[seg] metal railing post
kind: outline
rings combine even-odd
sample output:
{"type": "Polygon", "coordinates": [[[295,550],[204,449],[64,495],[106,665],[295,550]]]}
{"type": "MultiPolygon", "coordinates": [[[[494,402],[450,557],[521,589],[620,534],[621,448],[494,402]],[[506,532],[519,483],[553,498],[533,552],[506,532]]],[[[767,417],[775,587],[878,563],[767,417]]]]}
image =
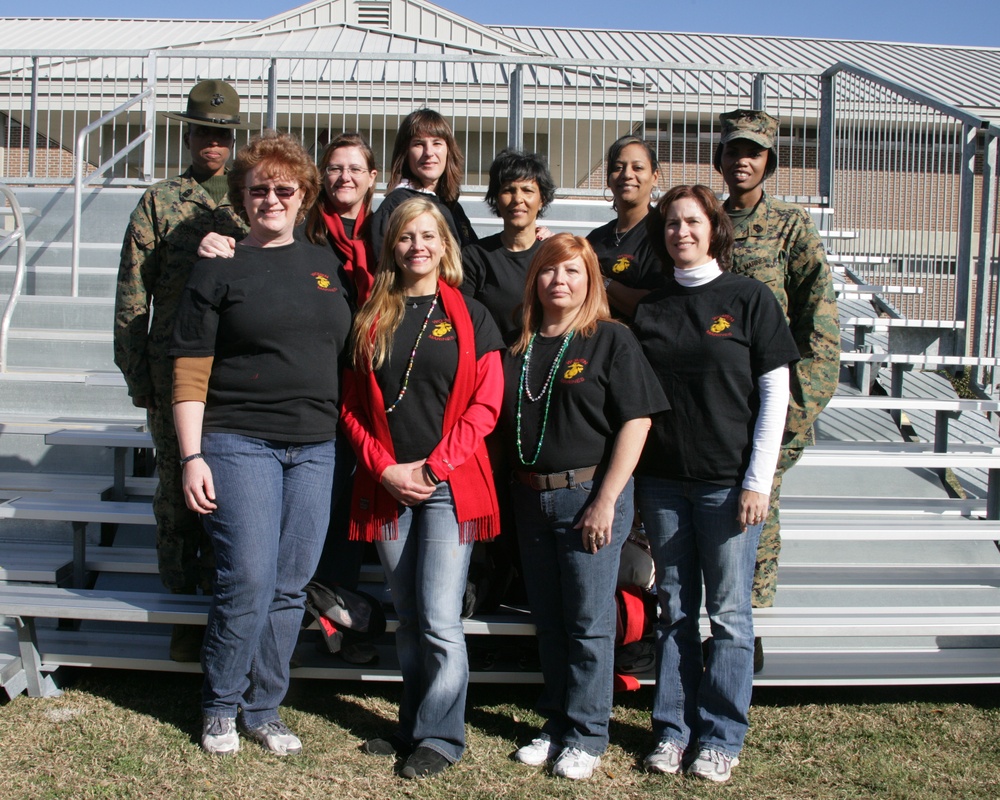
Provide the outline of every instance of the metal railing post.
{"type": "Polygon", "coordinates": [[[836,127],[836,73],[831,71],[823,74],[821,81],[821,96],[819,130],[818,168],[819,172],[819,193],[826,197],[828,208],[834,208],[835,131],[836,127]]]}
{"type": "Polygon", "coordinates": [[[509,121],[508,146],[519,150],[523,149],[524,131],[523,84],[523,64],[517,64],[512,71],[509,84],[509,97],[508,101],[509,111],[509,121]]]}
{"type": "MultiPolygon", "coordinates": [[[[997,329],[995,318],[990,312],[996,307],[997,289],[994,279],[993,260],[997,196],[996,187],[999,139],[992,129],[985,131],[984,141],[978,257],[976,271],[977,281],[976,292],[975,321],[972,344],[974,356],[992,356],[996,354],[997,329]]],[[[972,383],[982,386],[981,376],[982,368],[974,367],[969,370],[972,383]]],[[[994,382],[995,369],[989,368],[990,383],[994,382]]]]}
{"type": "MultiPolygon", "coordinates": [[[[32,178],[36,177],[37,137],[38,111],[38,77],[39,73],[38,56],[32,56],[32,66],[30,112],[30,134],[29,147],[28,176],[32,178]]],[[[22,147],[23,145],[23,132],[22,134],[22,147]]]]}
{"type": "MultiPolygon", "coordinates": [[[[960,165],[959,211],[958,226],[958,245],[957,249],[954,316],[954,320],[968,322],[972,298],[972,292],[973,244],[974,189],[975,181],[974,167],[978,135],[978,128],[968,122],[963,122],[962,149],[960,165]]],[[[965,355],[968,349],[967,337],[959,337],[963,344],[959,355],[965,355]]]]}
{"type": "Polygon", "coordinates": [[[766,99],[765,86],[765,74],[761,73],[756,73],[753,78],[752,89],[752,105],[754,109],[765,110],[766,99]]]}
{"type": "Polygon", "coordinates": [[[145,130],[151,133],[144,144],[142,172],[144,180],[148,182],[153,180],[155,167],[156,99],[156,87],[157,81],[156,74],[157,64],[156,60],[157,56],[155,52],[151,52],[146,60],[147,75],[146,88],[149,92],[149,101],[146,106],[145,121],[145,130]]]}
{"type": "Polygon", "coordinates": [[[277,59],[272,57],[270,61],[268,72],[268,86],[266,128],[273,130],[277,128],[277,59]]]}

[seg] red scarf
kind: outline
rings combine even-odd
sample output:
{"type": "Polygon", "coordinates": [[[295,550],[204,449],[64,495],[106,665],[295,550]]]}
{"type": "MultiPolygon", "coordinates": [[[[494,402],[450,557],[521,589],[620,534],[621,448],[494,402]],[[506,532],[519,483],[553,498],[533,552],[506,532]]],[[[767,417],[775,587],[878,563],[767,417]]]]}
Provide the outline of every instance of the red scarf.
{"type": "Polygon", "coordinates": [[[324,197],[320,205],[320,210],[330,236],[331,242],[344,258],[344,270],[349,279],[353,281],[356,291],[356,306],[360,307],[368,298],[374,281],[370,266],[376,263],[370,242],[357,238],[365,218],[365,210],[363,205],[359,210],[354,227],[355,238],[348,238],[340,215],[330,209],[328,198],[324,197]]]}
{"type": "MultiPolygon", "coordinates": [[[[475,452],[447,478],[454,499],[461,543],[491,539],[499,534],[499,512],[491,468],[484,441],[480,443],[475,452]]],[[[469,406],[476,383],[477,361],[475,350],[475,332],[463,297],[457,289],[439,281],[438,288],[444,312],[454,325],[459,352],[458,363],[452,389],[445,406],[442,435],[452,429],[469,406]]],[[[351,509],[350,540],[376,541],[398,537],[398,503],[360,462],[355,474],[351,509]]],[[[358,392],[372,427],[372,435],[390,454],[395,455],[389,429],[383,396],[373,370],[366,373],[354,373],[358,392]]]]}

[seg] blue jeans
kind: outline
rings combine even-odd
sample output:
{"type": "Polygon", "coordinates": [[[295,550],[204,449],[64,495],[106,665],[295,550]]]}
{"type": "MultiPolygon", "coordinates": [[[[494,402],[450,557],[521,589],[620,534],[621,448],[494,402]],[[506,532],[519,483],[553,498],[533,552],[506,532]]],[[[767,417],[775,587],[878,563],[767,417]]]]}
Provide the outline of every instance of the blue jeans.
{"type": "Polygon", "coordinates": [[[611,542],[593,555],[584,549],[581,531],[575,527],[597,486],[588,480],[574,487],[540,492],[520,483],[512,483],[512,498],[527,594],[537,633],[544,687],[536,709],[547,720],[541,730],[554,741],[598,756],[607,749],[609,720],[612,706],[616,613],[614,596],[621,552],[633,519],[633,490],[631,480],[617,499],[611,542]]]}
{"type": "Polygon", "coordinates": [[[399,713],[399,739],[434,750],[453,763],[460,759],[465,750],[465,710],[469,671],[461,612],[473,543],[460,544],[456,513],[449,485],[442,482],[429,498],[416,506],[399,506],[398,538],[375,543],[387,578],[399,623],[396,633],[396,648],[403,680],[403,690],[399,713]]]}
{"type": "Polygon", "coordinates": [[[653,732],[659,742],[671,742],[686,750],[693,743],[734,757],[740,753],[748,726],[748,711],[752,694],[754,636],[751,603],[751,592],[760,524],[741,532],[737,520],[740,487],[722,487],[710,484],[636,476],[637,501],[655,561],[660,618],[657,628],[657,682],[652,719],[653,732]],[[713,640],[707,663],[703,665],[699,625],[703,580],[713,640]]]}
{"type": "Polygon", "coordinates": [[[207,716],[235,717],[239,708],[248,727],[257,727],[278,718],[278,706],[287,691],[290,661],[302,621],[305,597],[303,589],[315,570],[328,524],[335,449],[334,440],[305,444],[265,440],[236,434],[207,433],[202,436],[202,449],[213,476],[218,508],[203,520],[216,552],[216,582],[202,654],[204,677],[202,709],[207,716]]]}

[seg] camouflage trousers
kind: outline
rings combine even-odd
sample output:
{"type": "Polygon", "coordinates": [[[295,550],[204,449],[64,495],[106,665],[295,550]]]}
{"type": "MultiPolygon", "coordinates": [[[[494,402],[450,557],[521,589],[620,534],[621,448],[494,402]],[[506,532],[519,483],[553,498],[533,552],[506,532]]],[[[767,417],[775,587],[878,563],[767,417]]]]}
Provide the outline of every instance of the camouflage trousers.
{"type": "Polygon", "coordinates": [[[802,448],[782,448],[775,473],[770,496],[768,513],[761,532],[757,553],[752,592],[752,607],[761,608],[773,606],[777,588],[778,564],[781,547],[780,524],[780,490],[784,473],[798,462],[803,452],[802,448]]]}
{"type": "Polygon", "coordinates": [[[209,538],[203,528],[199,515],[187,508],[183,495],[179,447],[173,422],[171,396],[160,396],[155,397],[156,408],[148,414],[149,428],[155,445],[158,482],[153,501],[153,510],[157,525],[156,543],[159,573],[164,586],[172,592],[194,594],[199,588],[206,594],[211,594],[214,580],[214,556],[209,538]]]}

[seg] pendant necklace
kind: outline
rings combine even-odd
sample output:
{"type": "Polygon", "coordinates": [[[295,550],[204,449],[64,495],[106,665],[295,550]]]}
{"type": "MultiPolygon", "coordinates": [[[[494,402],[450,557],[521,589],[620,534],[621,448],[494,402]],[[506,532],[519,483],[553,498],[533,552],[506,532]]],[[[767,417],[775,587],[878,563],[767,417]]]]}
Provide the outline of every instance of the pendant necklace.
{"type": "MultiPolygon", "coordinates": [[[[404,376],[401,389],[395,401],[389,406],[385,408],[385,413],[389,414],[393,412],[403,398],[407,391],[409,378],[413,368],[416,354],[419,344],[427,327],[438,302],[439,293],[435,293],[434,297],[421,328],[417,335],[408,363],[404,376]]],[[[417,307],[415,302],[412,307],[417,307]]]]}
{"type": "Polygon", "coordinates": [[[550,368],[545,381],[538,395],[533,395],[529,388],[528,383],[531,355],[537,334],[533,333],[526,350],[521,372],[516,418],[516,444],[518,457],[523,465],[532,466],[537,462],[543,445],[552,394],[554,376],[558,371],[573,334],[572,330],[564,334],[560,348],[550,368]],[[544,398],[545,402],[539,437],[534,454],[530,461],[524,457],[522,443],[522,405],[525,398],[532,403],[544,398]]]}
{"type": "Polygon", "coordinates": [[[615,246],[619,247],[622,241],[625,237],[632,229],[634,226],[634,224],[623,231],[619,231],[617,227],[614,230],[615,242],[615,246]]]}

